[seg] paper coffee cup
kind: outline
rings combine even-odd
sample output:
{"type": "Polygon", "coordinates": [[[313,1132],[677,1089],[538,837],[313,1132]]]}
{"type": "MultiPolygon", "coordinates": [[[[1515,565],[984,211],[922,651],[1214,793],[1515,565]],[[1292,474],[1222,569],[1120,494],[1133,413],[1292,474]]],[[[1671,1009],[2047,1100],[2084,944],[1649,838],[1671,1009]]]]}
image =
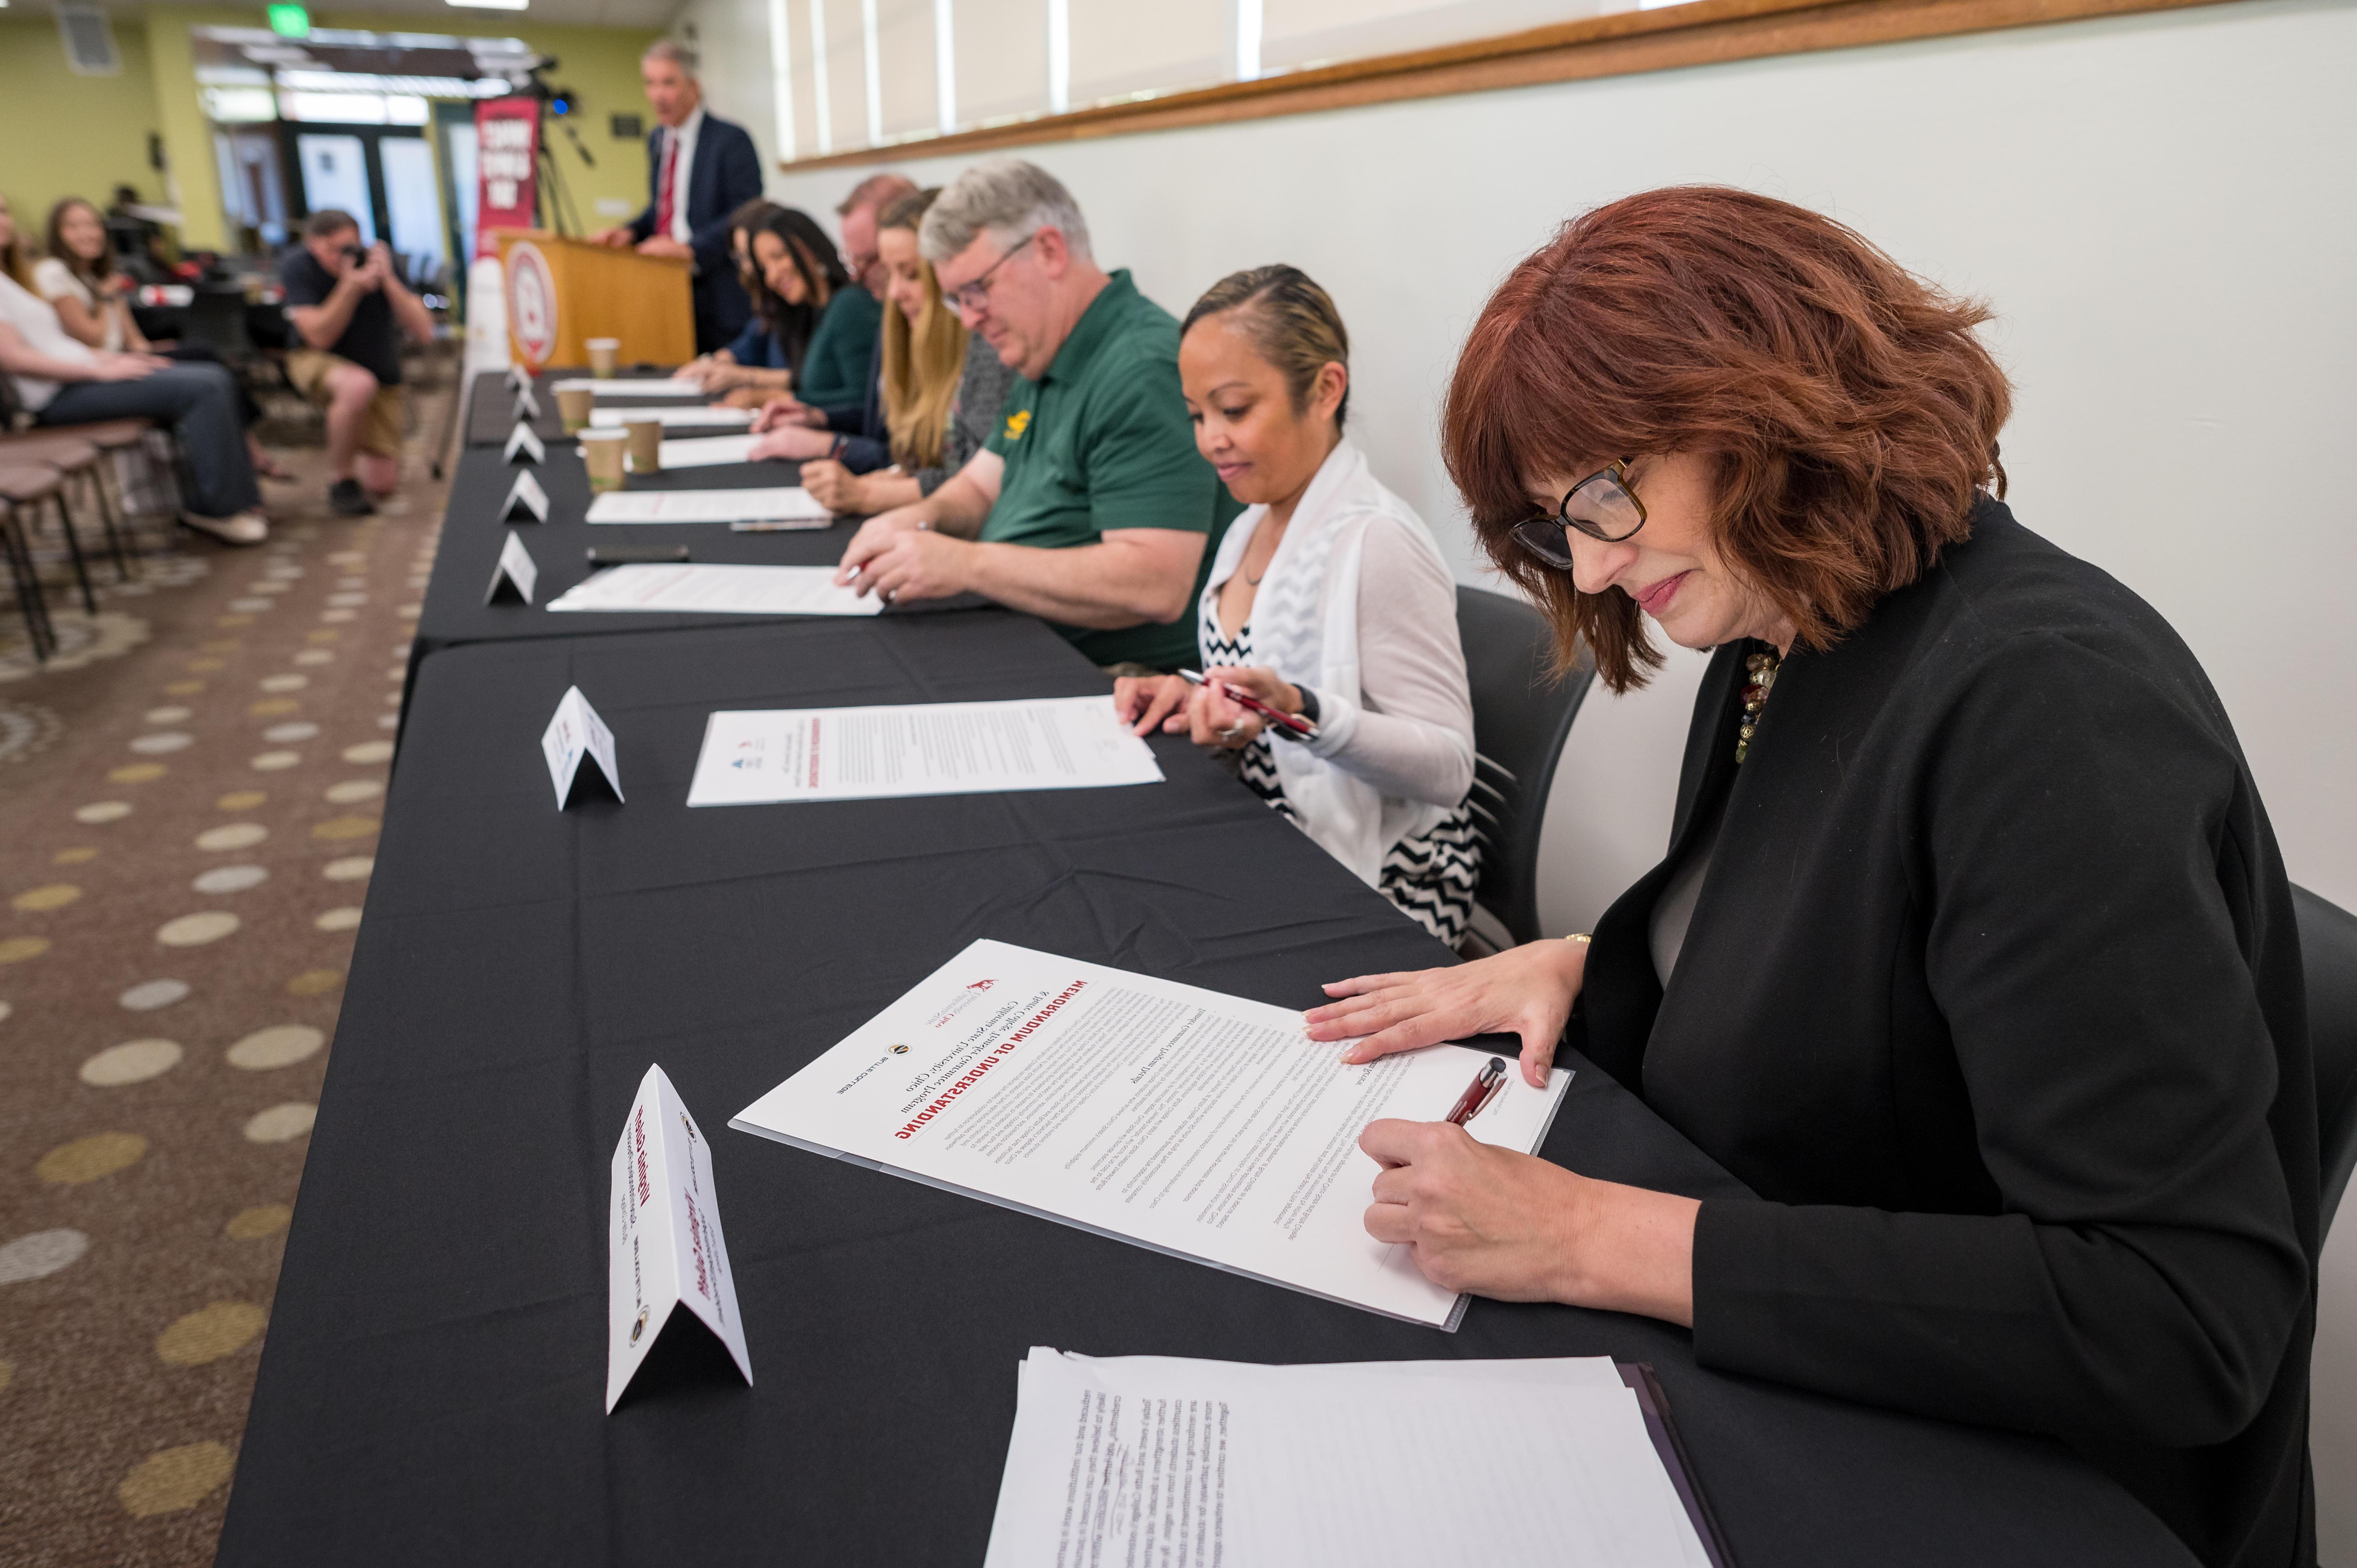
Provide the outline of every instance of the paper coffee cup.
{"type": "Polygon", "coordinates": [[[623,488],[625,479],[624,459],[629,442],[629,435],[624,430],[609,427],[584,429],[580,434],[580,447],[587,470],[592,491],[618,490],[623,488]]]}
{"type": "Polygon", "coordinates": [[[593,376],[599,378],[611,378],[615,375],[620,346],[619,339],[611,338],[597,338],[585,339],[585,347],[588,355],[593,376]]]}
{"type": "Polygon", "coordinates": [[[659,419],[627,420],[622,427],[627,436],[630,471],[643,475],[661,471],[660,448],[663,436],[663,426],[659,419]]]}
{"type": "Polygon", "coordinates": [[[578,433],[589,425],[596,395],[591,389],[560,387],[556,392],[563,429],[568,435],[578,433]]]}

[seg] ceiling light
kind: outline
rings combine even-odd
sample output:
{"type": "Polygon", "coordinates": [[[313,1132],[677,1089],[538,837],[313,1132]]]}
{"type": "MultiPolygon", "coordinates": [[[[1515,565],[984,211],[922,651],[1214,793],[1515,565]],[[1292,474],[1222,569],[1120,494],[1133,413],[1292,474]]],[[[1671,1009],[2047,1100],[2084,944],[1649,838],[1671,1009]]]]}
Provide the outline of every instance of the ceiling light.
{"type": "Polygon", "coordinates": [[[518,11],[527,9],[529,0],[446,0],[451,5],[465,8],[473,8],[518,11]]]}

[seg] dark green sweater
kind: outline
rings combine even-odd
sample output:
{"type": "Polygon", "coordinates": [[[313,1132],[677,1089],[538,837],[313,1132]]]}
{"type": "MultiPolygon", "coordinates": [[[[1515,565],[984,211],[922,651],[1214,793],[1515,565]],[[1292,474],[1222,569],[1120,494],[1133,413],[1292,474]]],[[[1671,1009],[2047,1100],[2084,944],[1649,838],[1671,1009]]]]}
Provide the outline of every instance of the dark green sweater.
{"type": "Polygon", "coordinates": [[[793,393],[803,403],[821,407],[858,403],[864,400],[875,340],[880,329],[882,305],[864,288],[853,284],[835,292],[827,305],[795,371],[793,393]]]}

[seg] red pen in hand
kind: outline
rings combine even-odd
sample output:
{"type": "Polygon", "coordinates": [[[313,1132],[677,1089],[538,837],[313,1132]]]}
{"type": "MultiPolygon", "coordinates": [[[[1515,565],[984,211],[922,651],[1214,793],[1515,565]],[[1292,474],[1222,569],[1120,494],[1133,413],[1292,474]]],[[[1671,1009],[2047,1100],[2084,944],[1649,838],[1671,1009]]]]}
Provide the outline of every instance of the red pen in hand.
{"type": "Polygon", "coordinates": [[[1229,699],[1282,726],[1301,739],[1314,739],[1318,733],[1316,725],[1300,716],[1283,713],[1224,682],[1214,682],[1197,671],[1182,669],[1176,672],[1184,680],[1195,686],[1215,685],[1229,699]]]}
{"type": "Polygon", "coordinates": [[[1501,1058],[1492,1057],[1480,1070],[1445,1119],[1448,1123],[1463,1126],[1477,1115],[1501,1091],[1506,1074],[1506,1065],[1501,1058]]]}

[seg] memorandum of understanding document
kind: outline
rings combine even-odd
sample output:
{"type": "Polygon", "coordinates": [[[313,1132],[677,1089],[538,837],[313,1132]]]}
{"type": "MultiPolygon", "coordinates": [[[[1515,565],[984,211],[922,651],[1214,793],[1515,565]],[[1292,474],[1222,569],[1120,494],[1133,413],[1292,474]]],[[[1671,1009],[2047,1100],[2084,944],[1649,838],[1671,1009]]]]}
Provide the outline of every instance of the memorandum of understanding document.
{"type": "Polygon", "coordinates": [[[699,564],[628,564],[596,572],[546,606],[550,611],[743,613],[763,615],[868,616],[879,614],[883,606],[874,595],[863,597],[833,583],[834,568],[699,564]]]}
{"type": "MultiPolygon", "coordinates": [[[[1390,1116],[1433,1122],[1446,1115],[1489,1055],[1450,1044],[1344,1068],[1338,1045],[1309,1041],[1298,1012],[983,939],[871,1021],[735,1117],[730,1126],[1367,1310],[1454,1331],[1466,1300],[1426,1281],[1404,1248],[1372,1240],[1361,1225],[1377,1165],[1355,1143],[1367,1122],[1390,1116]]],[[[1467,1128],[1480,1141],[1530,1153],[1541,1143],[1572,1073],[1558,1068],[1543,1091],[1510,1073],[1502,1091],[1467,1128]]]]}
{"type": "Polygon", "coordinates": [[[1150,748],[1115,718],[1110,695],[1065,698],[797,710],[716,712],[710,716],[687,798],[691,807],[1125,786],[1163,781],[1150,748]]]}

